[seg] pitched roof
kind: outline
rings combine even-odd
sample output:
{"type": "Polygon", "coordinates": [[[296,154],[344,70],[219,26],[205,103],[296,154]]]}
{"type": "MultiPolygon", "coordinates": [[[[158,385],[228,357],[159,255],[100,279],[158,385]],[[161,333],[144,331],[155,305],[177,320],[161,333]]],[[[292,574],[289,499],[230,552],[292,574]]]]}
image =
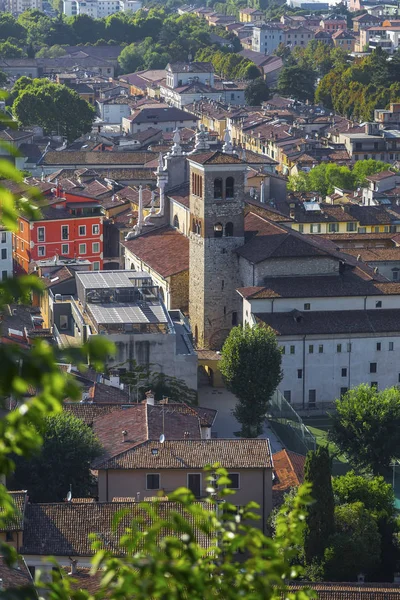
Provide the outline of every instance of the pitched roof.
{"type": "MultiPolygon", "coordinates": [[[[23,544],[21,554],[28,554],[62,556],[92,556],[95,552],[92,548],[92,541],[88,535],[95,533],[98,537],[102,548],[116,555],[122,555],[126,553],[119,543],[121,536],[126,535],[126,531],[134,518],[138,527],[146,529],[153,519],[151,515],[138,503],[131,502],[83,503],[67,503],[35,504],[28,504],[26,511],[26,518],[23,544]],[[122,516],[115,528],[115,517],[122,516]]],[[[161,517],[166,519],[173,512],[177,512],[194,525],[194,516],[189,514],[182,506],[171,502],[161,502],[154,506],[161,517]]],[[[199,543],[206,547],[208,541],[207,536],[195,528],[199,543]]],[[[208,503],[199,503],[204,509],[213,510],[208,503]]],[[[163,536],[168,532],[164,531],[163,536]]]]}
{"type": "Polygon", "coordinates": [[[298,487],[304,482],[304,474],[305,456],[304,456],[285,449],[273,454],[273,459],[275,478],[273,482],[273,491],[281,491],[286,490],[292,487],[298,487]]]}
{"type": "Polygon", "coordinates": [[[197,61],[188,63],[182,62],[168,63],[166,70],[170,70],[172,72],[177,73],[184,72],[197,73],[201,72],[208,73],[214,72],[214,68],[211,62],[195,62],[197,61]]]}
{"type": "Polygon", "coordinates": [[[126,118],[133,123],[140,124],[152,122],[186,121],[196,121],[196,117],[189,113],[178,108],[165,105],[160,105],[162,106],[150,107],[145,106],[138,111],[126,118]]]}
{"type": "Polygon", "coordinates": [[[175,229],[169,226],[165,226],[140,236],[132,240],[121,242],[123,246],[138,258],[149,266],[156,272],[165,278],[189,270],[189,242],[188,238],[175,229]]]}
{"type": "Polygon", "coordinates": [[[207,465],[217,462],[227,469],[256,468],[272,468],[272,463],[269,440],[265,439],[203,439],[195,440],[187,439],[171,440],[167,439],[164,443],[148,441],[138,445],[117,456],[98,465],[98,469],[202,469],[207,465]]]}
{"type": "Polygon", "coordinates": [[[323,311],[317,311],[307,312],[296,311],[277,313],[256,313],[256,320],[271,327],[277,335],[325,335],[363,333],[370,334],[396,332],[400,331],[400,309],[381,309],[373,310],[323,311]]]}
{"type": "Polygon", "coordinates": [[[27,567],[26,563],[22,560],[18,561],[17,565],[12,566],[6,565],[5,557],[1,556],[0,559],[0,578],[2,585],[2,590],[9,590],[12,588],[19,588],[18,594],[28,598],[28,597],[33,598],[34,594],[33,589],[23,595],[20,588],[27,586],[33,586],[33,582],[32,577],[27,567]]]}
{"type": "Polygon", "coordinates": [[[395,177],[399,175],[398,174],[393,172],[394,171],[387,170],[386,171],[382,171],[378,173],[371,175],[369,175],[365,178],[369,181],[380,181],[391,177],[395,177]]]}
{"type": "Polygon", "coordinates": [[[246,244],[237,250],[238,254],[253,263],[258,263],[270,258],[295,257],[301,256],[305,257],[328,256],[330,253],[325,250],[318,244],[304,236],[292,230],[273,223],[250,211],[245,217],[246,244]]]}
{"type": "MultiPolygon", "coordinates": [[[[27,490],[22,490],[20,491],[10,491],[9,493],[12,498],[13,503],[17,512],[14,518],[11,519],[6,522],[4,527],[0,529],[0,531],[23,531],[24,516],[25,508],[27,500],[27,490]]],[[[0,511],[0,517],[2,512],[0,511]]]]}
{"type": "Polygon", "coordinates": [[[151,160],[155,158],[155,154],[147,151],[135,152],[137,151],[127,152],[122,152],[70,151],[48,151],[41,162],[45,165],[60,165],[64,164],[71,165],[76,167],[80,165],[89,165],[93,164],[106,167],[111,164],[123,164],[128,166],[139,165],[143,165],[151,160]]]}
{"type": "Polygon", "coordinates": [[[290,582],[289,587],[289,591],[293,593],[298,592],[305,588],[316,590],[319,600],[398,600],[400,593],[400,584],[368,583],[363,584],[353,583],[325,582],[311,583],[290,582]]]}
{"type": "Polygon", "coordinates": [[[87,402],[75,402],[67,401],[63,403],[63,410],[70,412],[75,416],[85,422],[88,426],[92,426],[94,421],[98,418],[102,416],[118,410],[122,410],[122,403],[106,403],[98,404],[87,402]]]}
{"type": "Polygon", "coordinates": [[[204,165],[217,164],[241,164],[245,165],[246,163],[233,154],[224,153],[218,150],[204,153],[189,155],[189,160],[198,164],[204,165]]]}

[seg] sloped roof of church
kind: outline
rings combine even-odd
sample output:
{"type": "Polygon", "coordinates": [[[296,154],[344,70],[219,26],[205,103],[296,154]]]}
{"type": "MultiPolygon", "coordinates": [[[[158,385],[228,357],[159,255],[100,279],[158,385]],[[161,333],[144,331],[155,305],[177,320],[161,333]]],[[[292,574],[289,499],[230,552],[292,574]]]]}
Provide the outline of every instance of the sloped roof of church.
{"type": "Polygon", "coordinates": [[[210,151],[212,152],[201,153],[193,155],[190,155],[189,160],[203,165],[218,164],[241,164],[245,165],[246,163],[233,154],[224,153],[220,151],[210,151]]]}

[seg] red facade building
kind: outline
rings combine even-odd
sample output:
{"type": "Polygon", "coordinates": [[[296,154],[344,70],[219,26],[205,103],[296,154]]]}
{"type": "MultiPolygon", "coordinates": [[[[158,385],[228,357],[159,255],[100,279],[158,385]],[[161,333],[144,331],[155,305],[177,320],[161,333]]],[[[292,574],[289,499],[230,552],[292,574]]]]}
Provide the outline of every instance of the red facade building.
{"type": "Polygon", "coordinates": [[[29,262],[52,258],[56,256],[73,259],[82,258],[92,262],[94,271],[103,268],[103,208],[96,200],[74,201],[56,197],[52,203],[42,208],[42,219],[34,221],[22,216],[19,217],[18,230],[13,237],[13,247],[14,269],[18,272],[29,272],[29,262]]]}

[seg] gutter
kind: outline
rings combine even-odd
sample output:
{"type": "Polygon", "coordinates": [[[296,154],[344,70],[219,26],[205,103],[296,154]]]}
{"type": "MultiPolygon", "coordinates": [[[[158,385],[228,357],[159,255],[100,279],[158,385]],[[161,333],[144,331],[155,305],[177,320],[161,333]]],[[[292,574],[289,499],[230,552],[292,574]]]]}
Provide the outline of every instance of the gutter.
{"type": "Polygon", "coordinates": [[[305,345],[306,335],[304,335],[303,338],[303,373],[302,392],[302,396],[303,396],[302,401],[302,405],[303,411],[305,408],[305,375],[306,377],[305,368],[305,360],[306,352],[305,345]]]}

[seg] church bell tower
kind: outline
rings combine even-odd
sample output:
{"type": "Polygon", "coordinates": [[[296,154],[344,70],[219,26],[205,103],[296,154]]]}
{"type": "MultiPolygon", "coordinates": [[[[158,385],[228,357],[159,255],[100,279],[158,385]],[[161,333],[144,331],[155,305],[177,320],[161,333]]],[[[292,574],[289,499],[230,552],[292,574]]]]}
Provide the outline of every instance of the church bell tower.
{"type": "Polygon", "coordinates": [[[241,302],[236,290],[240,285],[239,276],[239,260],[235,250],[244,244],[244,193],[246,164],[235,155],[226,151],[228,144],[224,145],[225,152],[216,151],[194,154],[189,157],[190,179],[190,223],[189,296],[189,312],[192,329],[198,348],[220,349],[231,328],[241,321],[241,302]]]}

